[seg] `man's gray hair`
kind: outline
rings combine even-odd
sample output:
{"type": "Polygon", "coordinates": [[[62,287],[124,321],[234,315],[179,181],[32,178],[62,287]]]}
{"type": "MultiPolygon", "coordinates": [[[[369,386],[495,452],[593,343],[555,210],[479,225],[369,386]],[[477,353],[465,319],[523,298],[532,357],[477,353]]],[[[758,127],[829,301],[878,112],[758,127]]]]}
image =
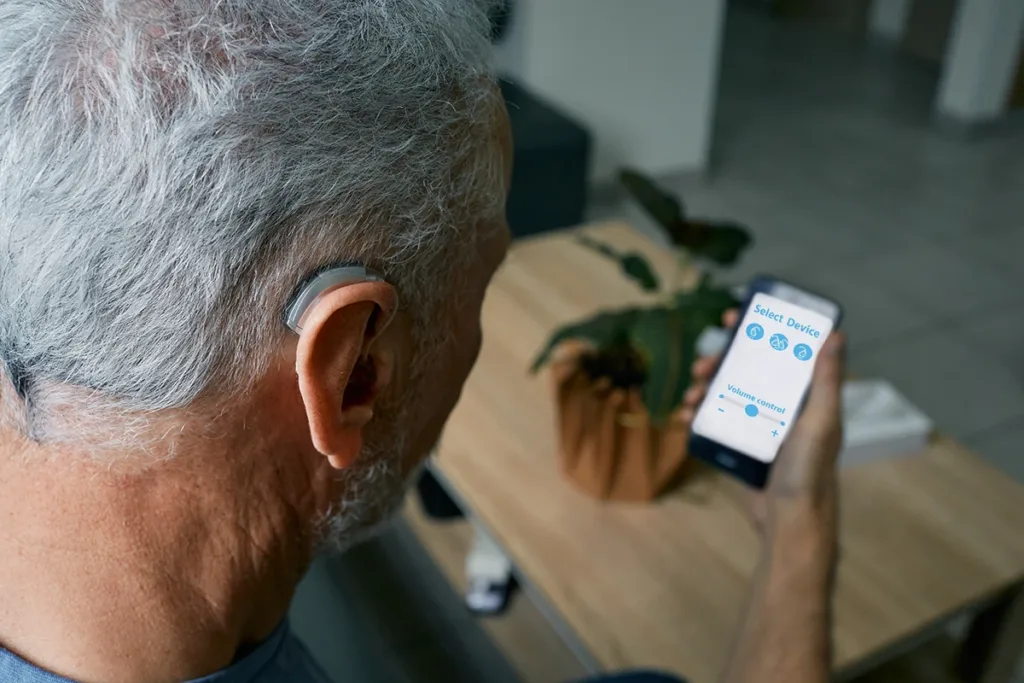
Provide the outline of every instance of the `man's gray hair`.
{"type": "Polygon", "coordinates": [[[477,222],[465,213],[493,204],[493,162],[477,159],[493,113],[485,2],[470,0],[3,0],[0,4],[0,360],[8,381],[2,392],[7,405],[15,395],[22,423],[36,439],[62,438],[50,427],[83,411],[135,416],[184,407],[207,395],[241,390],[265,369],[285,333],[280,313],[297,282],[319,267],[342,260],[371,264],[397,285],[405,303],[429,309],[425,295],[444,288],[446,255],[460,241],[471,241],[477,222]]]}

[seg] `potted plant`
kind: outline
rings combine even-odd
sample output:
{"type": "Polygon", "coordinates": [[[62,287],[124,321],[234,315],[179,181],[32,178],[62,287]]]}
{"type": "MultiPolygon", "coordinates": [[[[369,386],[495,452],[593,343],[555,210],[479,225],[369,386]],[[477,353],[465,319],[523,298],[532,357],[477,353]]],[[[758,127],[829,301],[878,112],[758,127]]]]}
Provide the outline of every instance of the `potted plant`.
{"type": "Polygon", "coordinates": [[[645,501],[655,498],[678,476],[686,458],[688,427],[680,418],[680,408],[691,379],[691,367],[697,356],[697,340],[706,328],[719,325],[725,311],[738,303],[728,288],[714,285],[709,274],[703,273],[694,287],[680,288],[682,272],[706,260],[722,265],[733,265],[752,241],[748,231],[735,223],[689,218],[680,201],[637,172],[625,169],[619,176],[624,187],[665,232],[677,253],[674,281],[665,286],[644,256],[636,252],[622,252],[607,244],[582,235],[578,243],[617,263],[622,273],[645,291],[661,295],[655,304],[601,312],[555,331],[533,363],[533,373],[550,364],[558,419],[559,451],[563,473],[586,493],[601,499],[645,501]]]}

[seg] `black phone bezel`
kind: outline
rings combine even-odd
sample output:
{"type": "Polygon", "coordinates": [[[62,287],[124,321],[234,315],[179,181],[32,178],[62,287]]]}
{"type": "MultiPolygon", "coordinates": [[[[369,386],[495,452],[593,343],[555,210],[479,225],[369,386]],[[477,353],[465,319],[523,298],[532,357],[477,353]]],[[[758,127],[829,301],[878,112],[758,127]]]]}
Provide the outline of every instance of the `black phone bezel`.
{"type": "MultiPolygon", "coordinates": [[[[690,455],[738,478],[754,488],[763,489],[767,483],[773,462],[765,462],[709,438],[692,433],[687,447],[690,455]]],[[[740,312],[739,321],[744,318],[754,296],[758,293],[770,294],[772,285],[779,284],[786,285],[831,302],[836,306],[837,312],[833,327],[833,331],[839,328],[843,315],[843,308],[836,300],[804,287],[781,279],[768,276],[757,276],[750,282],[746,298],[740,312]]],[[[731,333],[723,355],[723,359],[730,349],[738,332],[738,326],[731,333]]],[[[803,402],[806,398],[807,388],[796,415],[798,419],[803,407],[803,402]]],[[[712,383],[719,372],[716,367],[715,375],[711,378],[712,383]]]]}

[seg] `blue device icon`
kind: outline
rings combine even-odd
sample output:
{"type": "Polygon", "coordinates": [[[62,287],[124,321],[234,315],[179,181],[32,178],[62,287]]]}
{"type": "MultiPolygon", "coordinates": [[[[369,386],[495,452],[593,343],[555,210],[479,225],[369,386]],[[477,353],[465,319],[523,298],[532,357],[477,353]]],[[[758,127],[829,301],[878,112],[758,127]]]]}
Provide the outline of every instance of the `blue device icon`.
{"type": "Polygon", "coordinates": [[[801,343],[795,346],[793,352],[794,356],[799,360],[804,361],[810,360],[813,356],[813,351],[809,345],[801,343]]]}
{"type": "Polygon", "coordinates": [[[788,338],[784,335],[780,333],[775,333],[770,339],[770,343],[773,349],[780,351],[784,350],[789,346],[788,338]]]}
{"type": "Polygon", "coordinates": [[[750,323],[746,328],[746,333],[748,337],[753,340],[757,340],[761,339],[764,335],[764,328],[760,324],[754,323],[750,323]]]}

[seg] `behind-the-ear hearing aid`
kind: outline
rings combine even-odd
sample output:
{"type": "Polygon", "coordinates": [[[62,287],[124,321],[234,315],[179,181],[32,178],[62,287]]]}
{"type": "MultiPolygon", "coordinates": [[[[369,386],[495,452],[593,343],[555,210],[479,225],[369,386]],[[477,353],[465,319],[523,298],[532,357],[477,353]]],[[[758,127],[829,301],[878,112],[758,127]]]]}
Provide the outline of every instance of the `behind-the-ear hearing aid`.
{"type": "Polygon", "coordinates": [[[328,291],[344,286],[365,282],[380,282],[385,280],[381,274],[365,266],[349,264],[330,267],[319,271],[300,285],[284,311],[284,322],[287,327],[298,334],[302,332],[303,317],[315,301],[328,291]]]}

